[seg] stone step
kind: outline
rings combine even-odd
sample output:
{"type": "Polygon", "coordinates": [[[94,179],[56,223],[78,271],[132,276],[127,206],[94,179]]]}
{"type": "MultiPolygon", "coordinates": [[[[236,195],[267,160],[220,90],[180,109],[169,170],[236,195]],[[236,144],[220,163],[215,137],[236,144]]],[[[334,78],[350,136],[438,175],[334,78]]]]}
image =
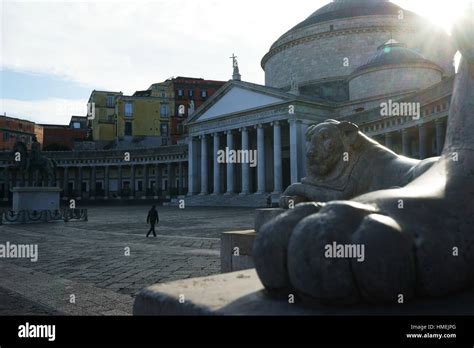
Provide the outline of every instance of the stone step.
{"type": "Polygon", "coordinates": [[[288,300],[292,294],[286,294],[279,298],[269,295],[264,289],[255,270],[250,270],[207,277],[182,280],[169,283],[159,284],[144,289],[135,300],[133,314],[141,316],[187,316],[200,315],[267,316],[282,315],[287,316],[302,315],[325,316],[354,316],[358,315],[375,316],[392,315],[397,316],[472,315],[474,311],[474,290],[443,298],[424,299],[404,304],[382,305],[361,305],[350,307],[331,307],[313,304],[309,307],[296,297],[294,302],[288,300]]]}
{"type": "Polygon", "coordinates": [[[267,207],[267,200],[269,195],[263,194],[240,195],[236,194],[237,195],[201,195],[189,196],[185,198],[185,202],[186,206],[209,207],[219,206],[228,207],[253,207],[258,208],[263,207],[267,207]]]}

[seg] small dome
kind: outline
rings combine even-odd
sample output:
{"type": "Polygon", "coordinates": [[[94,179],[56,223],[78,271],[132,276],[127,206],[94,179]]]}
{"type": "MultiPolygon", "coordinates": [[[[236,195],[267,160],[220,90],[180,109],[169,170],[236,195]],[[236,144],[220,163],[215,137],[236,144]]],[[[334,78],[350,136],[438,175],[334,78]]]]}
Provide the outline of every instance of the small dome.
{"type": "Polygon", "coordinates": [[[357,69],[348,77],[349,87],[349,95],[351,100],[356,100],[405,92],[413,90],[421,90],[440,82],[442,80],[443,70],[440,66],[427,59],[422,55],[408,48],[404,45],[394,40],[390,40],[384,44],[378,47],[377,52],[368,62],[357,69]]]}
{"type": "Polygon", "coordinates": [[[365,64],[359,67],[352,73],[350,78],[370,70],[378,68],[385,68],[393,65],[394,67],[402,65],[404,66],[408,65],[416,67],[422,66],[432,68],[443,72],[442,68],[433,62],[427,59],[422,55],[406,47],[407,46],[392,39],[386,43],[378,47],[376,54],[365,64]]]}

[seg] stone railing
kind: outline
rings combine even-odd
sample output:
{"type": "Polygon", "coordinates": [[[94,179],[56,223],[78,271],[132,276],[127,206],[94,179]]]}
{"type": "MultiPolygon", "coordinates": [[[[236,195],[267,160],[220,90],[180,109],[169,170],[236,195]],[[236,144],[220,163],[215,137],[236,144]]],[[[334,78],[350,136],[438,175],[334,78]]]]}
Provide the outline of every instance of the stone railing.
{"type": "MultiPolygon", "coordinates": [[[[123,161],[125,152],[129,154],[130,158],[143,162],[161,162],[186,161],[188,157],[188,145],[173,145],[171,146],[165,146],[157,148],[149,148],[125,150],[105,150],[83,151],[43,152],[45,157],[55,160],[59,166],[66,164],[71,165],[85,163],[97,164],[118,163],[123,161]]],[[[0,165],[13,165],[14,155],[9,151],[4,151],[0,153],[0,165]]]]}
{"type": "Polygon", "coordinates": [[[0,211],[0,225],[7,224],[18,224],[39,223],[43,223],[55,221],[62,221],[66,222],[75,221],[88,221],[88,213],[87,209],[62,209],[60,210],[47,210],[35,211],[23,210],[19,211],[7,210],[0,211]]]}

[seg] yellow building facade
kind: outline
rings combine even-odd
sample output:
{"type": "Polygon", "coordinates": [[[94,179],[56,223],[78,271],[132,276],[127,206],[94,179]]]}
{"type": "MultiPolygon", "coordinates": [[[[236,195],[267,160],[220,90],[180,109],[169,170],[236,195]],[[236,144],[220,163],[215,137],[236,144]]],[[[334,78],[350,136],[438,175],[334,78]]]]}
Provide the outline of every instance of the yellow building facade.
{"type": "Polygon", "coordinates": [[[123,96],[123,92],[118,92],[96,91],[94,90],[89,98],[88,111],[89,125],[92,130],[93,141],[111,141],[115,140],[117,136],[116,129],[116,106],[119,97],[123,96]]]}
{"type": "Polygon", "coordinates": [[[92,129],[93,140],[105,142],[116,141],[137,141],[145,139],[152,140],[152,143],[158,145],[170,145],[170,118],[174,109],[174,103],[172,99],[172,92],[165,82],[163,86],[147,89],[149,90],[136,92],[133,96],[126,96],[121,92],[93,91],[89,100],[89,125],[92,129]]]}
{"type": "Polygon", "coordinates": [[[168,145],[169,129],[169,122],[171,113],[170,104],[167,97],[137,96],[121,96],[117,102],[117,135],[119,140],[152,137],[161,138],[161,145],[168,145]]]}

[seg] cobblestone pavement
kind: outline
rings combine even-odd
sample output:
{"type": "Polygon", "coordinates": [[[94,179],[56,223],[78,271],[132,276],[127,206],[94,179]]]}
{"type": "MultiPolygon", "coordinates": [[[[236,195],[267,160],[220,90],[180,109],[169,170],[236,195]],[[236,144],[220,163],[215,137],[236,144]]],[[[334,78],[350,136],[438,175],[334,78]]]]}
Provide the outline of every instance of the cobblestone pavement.
{"type": "Polygon", "coordinates": [[[41,316],[58,314],[55,310],[45,307],[44,306],[29,300],[23,297],[17,293],[15,293],[6,289],[0,288],[0,311],[1,315],[10,316],[36,315],[41,316]]]}
{"type": "Polygon", "coordinates": [[[157,229],[158,238],[144,238],[148,229],[146,224],[147,206],[132,206],[128,207],[89,207],[89,222],[54,223],[29,225],[0,225],[0,244],[38,244],[38,262],[32,262],[28,259],[12,259],[0,258],[0,315],[21,314],[81,314],[90,315],[131,314],[133,299],[141,289],[151,284],[220,273],[220,233],[228,231],[253,229],[254,210],[238,208],[190,208],[164,207],[159,209],[160,223],[157,229]],[[73,306],[69,301],[70,295],[74,295],[76,300],[73,306]]]}

